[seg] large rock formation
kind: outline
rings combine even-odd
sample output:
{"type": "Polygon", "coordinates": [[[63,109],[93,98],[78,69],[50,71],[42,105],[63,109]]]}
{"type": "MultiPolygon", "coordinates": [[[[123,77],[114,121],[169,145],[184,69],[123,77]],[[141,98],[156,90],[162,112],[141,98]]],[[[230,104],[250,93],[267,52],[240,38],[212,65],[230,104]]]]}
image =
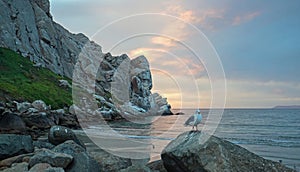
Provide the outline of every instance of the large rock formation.
{"type": "Polygon", "coordinates": [[[222,139],[212,136],[204,143],[202,145],[199,139],[204,138],[200,136],[203,133],[196,131],[189,131],[191,132],[186,132],[180,135],[167,146],[163,151],[161,156],[165,167],[167,171],[178,172],[198,171],[201,172],[215,172],[222,171],[239,172],[243,171],[254,172],[263,172],[267,171],[280,172],[291,172],[295,171],[284,166],[280,163],[265,159],[239,146],[222,139]]]}
{"type": "MultiPolygon", "coordinates": [[[[96,96],[100,96],[98,102],[98,107],[100,104],[100,109],[94,106],[94,113],[98,112],[108,118],[113,118],[128,111],[129,114],[142,113],[146,112],[152,108],[152,113],[162,113],[170,109],[166,101],[160,101],[163,100],[160,96],[155,95],[155,97],[151,96],[152,81],[148,60],[143,56],[130,60],[126,54],[119,56],[113,56],[109,53],[103,53],[100,46],[95,43],[82,34],[72,34],[60,25],[53,21],[52,17],[49,10],[50,6],[49,0],[12,0],[8,1],[4,0],[0,0],[0,47],[6,47],[20,53],[34,62],[36,66],[46,67],[58,74],[72,78],[76,81],[80,80],[77,86],[89,94],[96,90],[96,96]],[[76,67],[80,72],[74,71],[76,67]],[[119,106],[124,107],[118,110],[119,106]]],[[[91,99],[94,101],[96,98],[87,96],[86,99],[91,99]]],[[[77,105],[81,108],[81,105],[77,105]]]]}

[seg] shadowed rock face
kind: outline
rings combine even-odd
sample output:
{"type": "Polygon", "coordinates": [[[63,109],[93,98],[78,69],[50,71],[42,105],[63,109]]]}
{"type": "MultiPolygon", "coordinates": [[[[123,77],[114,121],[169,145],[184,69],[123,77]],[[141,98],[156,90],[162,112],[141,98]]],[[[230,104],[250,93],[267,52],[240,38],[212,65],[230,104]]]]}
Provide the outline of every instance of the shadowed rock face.
{"type": "Polygon", "coordinates": [[[186,132],[180,135],[166,147],[163,151],[161,156],[165,167],[168,171],[177,172],[199,171],[200,172],[216,172],[220,171],[237,172],[243,171],[256,172],[263,172],[267,171],[280,172],[290,172],[295,171],[288,168],[277,162],[274,162],[270,160],[267,160],[239,146],[214,136],[210,137],[205,143],[201,144],[198,140],[202,138],[201,136],[201,132],[190,131],[192,132],[186,132]]]}
{"type": "MultiPolygon", "coordinates": [[[[117,104],[120,107],[119,112],[123,113],[127,113],[133,115],[140,115],[139,113],[147,112],[148,110],[156,108],[155,113],[160,114],[164,111],[169,108],[167,101],[157,94],[158,93],[153,94],[151,93],[152,85],[152,78],[150,70],[149,63],[145,56],[139,56],[131,60],[130,60],[128,56],[124,54],[120,56],[113,56],[109,53],[107,53],[102,60],[99,67],[97,72],[96,83],[96,94],[102,96],[98,98],[110,103],[109,108],[116,109],[115,105],[117,104]],[[131,106],[135,106],[137,108],[131,108],[131,106]]],[[[102,109],[102,114],[104,113],[102,109]]]]}

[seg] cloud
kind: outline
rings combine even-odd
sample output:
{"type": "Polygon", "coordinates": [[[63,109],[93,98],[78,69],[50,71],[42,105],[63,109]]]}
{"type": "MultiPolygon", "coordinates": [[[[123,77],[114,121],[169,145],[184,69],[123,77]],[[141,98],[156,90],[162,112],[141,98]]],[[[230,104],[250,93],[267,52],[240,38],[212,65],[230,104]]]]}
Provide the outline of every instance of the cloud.
{"type": "Polygon", "coordinates": [[[133,58],[138,56],[143,55],[147,57],[149,61],[152,60],[156,57],[161,56],[159,55],[160,51],[162,53],[167,51],[165,49],[157,48],[139,47],[141,48],[134,49],[132,50],[128,53],[129,57],[133,58]]]}
{"type": "Polygon", "coordinates": [[[269,81],[263,82],[264,81],[246,80],[227,80],[227,86],[228,90],[227,95],[227,107],[273,107],[277,105],[290,105],[299,104],[300,94],[300,84],[295,83],[291,82],[269,81]]]}
{"type": "Polygon", "coordinates": [[[218,9],[214,8],[199,10],[198,11],[190,10],[185,9],[183,6],[177,5],[171,5],[162,13],[170,14],[168,15],[173,15],[188,23],[190,23],[194,25],[198,25],[202,28],[210,30],[215,29],[215,22],[212,22],[212,20],[222,20],[224,19],[225,9],[218,9]]]}
{"type": "Polygon", "coordinates": [[[243,23],[245,23],[252,20],[258,16],[262,14],[261,13],[260,11],[256,11],[254,12],[248,13],[243,15],[237,16],[233,19],[232,24],[233,25],[239,25],[243,23]]]}
{"type": "Polygon", "coordinates": [[[206,75],[206,70],[203,65],[203,64],[198,61],[198,60],[193,58],[188,55],[182,56],[171,51],[163,48],[162,48],[141,47],[130,51],[129,56],[133,58],[138,56],[140,55],[144,55],[148,60],[150,64],[150,67],[156,70],[160,70],[169,73],[173,76],[187,76],[191,77],[198,78],[202,77],[206,75]]]}

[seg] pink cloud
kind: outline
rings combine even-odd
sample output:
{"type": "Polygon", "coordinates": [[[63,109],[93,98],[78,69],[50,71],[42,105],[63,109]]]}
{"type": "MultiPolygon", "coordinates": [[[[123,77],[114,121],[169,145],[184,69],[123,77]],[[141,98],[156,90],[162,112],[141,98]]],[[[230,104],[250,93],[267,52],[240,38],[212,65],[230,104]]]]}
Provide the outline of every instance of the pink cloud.
{"type": "Polygon", "coordinates": [[[210,19],[223,19],[224,17],[225,10],[223,9],[211,9],[201,10],[196,12],[196,11],[184,9],[182,6],[178,5],[170,5],[164,13],[176,16],[186,22],[193,24],[199,24],[203,27],[209,29],[213,28],[212,24],[210,23],[210,19]]]}

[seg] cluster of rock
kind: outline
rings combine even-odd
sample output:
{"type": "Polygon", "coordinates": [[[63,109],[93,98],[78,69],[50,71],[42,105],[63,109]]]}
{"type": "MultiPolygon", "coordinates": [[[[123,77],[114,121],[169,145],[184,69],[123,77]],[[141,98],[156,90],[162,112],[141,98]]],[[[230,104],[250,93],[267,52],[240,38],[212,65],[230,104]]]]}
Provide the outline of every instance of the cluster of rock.
{"type": "Polygon", "coordinates": [[[76,115],[68,112],[68,109],[60,109],[52,110],[50,106],[48,106],[41,100],[37,100],[31,103],[27,102],[22,102],[20,103],[15,101],[8,103],[0,103],[0,133],[28,134],[30,134],[33,138],[37,138],[38,136],[42,135],[51,127],[55,125],[59,125],[68,127],[76,129],[76,128],[80,128],[76,115]]]}
{"type": "Polygon", "coordinates": [[[133,162],[131,159],[118,157],[111,154],[103,150],[99,150],[96,152],[88,152],[84,144],[79,140],[71,129],[61,126],[53,126],[49,131],[48,138],[44,139],[34,140],[28,135],[4,134],[0,134],[0,171],[7,172],[17,171],[28,172],[65,172],[63,171],[72,172],[92,172],[105,171],[110,172],[121,171],[125,172],[134,171],[142,171],[153,172],[158,170],[152,170],[151,164],[149,167],[143,164],[133,162]]]}

